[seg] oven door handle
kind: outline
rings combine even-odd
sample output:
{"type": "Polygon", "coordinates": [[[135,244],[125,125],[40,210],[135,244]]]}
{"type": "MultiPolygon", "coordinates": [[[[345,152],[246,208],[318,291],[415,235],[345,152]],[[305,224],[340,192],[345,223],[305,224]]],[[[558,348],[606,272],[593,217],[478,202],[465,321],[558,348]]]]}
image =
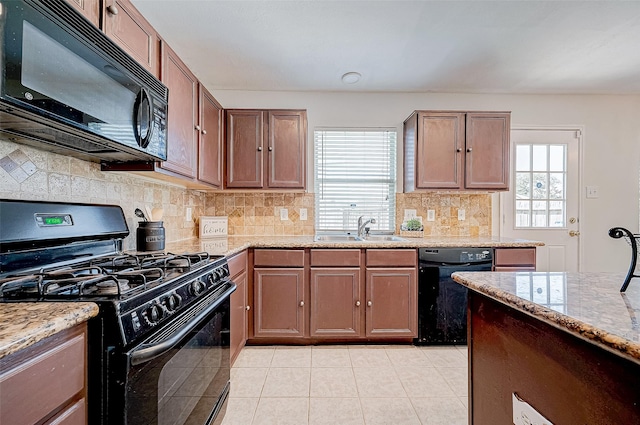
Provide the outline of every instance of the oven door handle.
{"type": "Polygon", "coordinates": [[[174,347],[190,332],[208,315],[219,306],[228,299],[231,293],[235,291],[237,285],[233,284],[233,286],[226,291],[214,302],[187,322],[186,324],[170,337],[158,343],[146,344],[142,344],[128,353],[130,364],[134,366],[150,361],[162,355],[174,347]]]}

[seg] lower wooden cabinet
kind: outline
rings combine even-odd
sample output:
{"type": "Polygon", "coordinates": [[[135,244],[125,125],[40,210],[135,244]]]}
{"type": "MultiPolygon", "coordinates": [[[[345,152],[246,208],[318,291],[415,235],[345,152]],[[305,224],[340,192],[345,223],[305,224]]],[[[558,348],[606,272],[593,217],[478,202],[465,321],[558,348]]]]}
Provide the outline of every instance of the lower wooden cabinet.
{"type": "Polygon", "coordinates": [[[228,259],[230,278],[237,286],[236,291],[231,295],[230,302],[231,311],[230,314],[230,359],[232,365],[246,342],[248,333],[248,317],[249,311],[248,294],[247,251],[243,251],[228,259]]]}
{"type": "Polygon", "coordinates": [[[360,299],[361,285],[361,276],[359,268],[347,267],[349,268],[312,268],[310,272],[310,336],[317,338],[352,337],[359,337],[361,333],[361,311],[363,307],[360,299]]]}
{"type": "Polygon", "coordinates": [[[367,268],[366,275],[366,337],[417,337],[417,277],[415,268],[367,268]]]}
{"type": "Polygon", "coordinates": [[[307,314],[307,309],[305,305],[304,286],[304,268],[254,268],[254,309],[253,313],[254,325],[253,337],[257,338],[266,337],[305,337],[305,318],[307,314]]]}
{"type": "Polygon", "coordinates": [[[52,336],[30,347],[10,355],[0,360],[0,424],[22,425],[41,424],[72,425],[83,425],[87,423],[86,410],[86,322],[52,336]]]}

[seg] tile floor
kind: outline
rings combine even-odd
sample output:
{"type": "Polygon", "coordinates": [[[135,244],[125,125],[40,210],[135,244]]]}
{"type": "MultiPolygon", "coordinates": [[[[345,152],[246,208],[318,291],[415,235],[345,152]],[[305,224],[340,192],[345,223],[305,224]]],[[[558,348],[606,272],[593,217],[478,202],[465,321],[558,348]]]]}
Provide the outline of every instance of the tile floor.
{"type": "Polygon", "coordinates": [[[231,370],[232,383],[228,406],[223,425],[284,425],[324,424],[337,425],[369,425],[386,424],[467,425],[467,347],[418,347],[406,345],[343,345],[339,346],[282,346],[244,347],[231,370]]]}

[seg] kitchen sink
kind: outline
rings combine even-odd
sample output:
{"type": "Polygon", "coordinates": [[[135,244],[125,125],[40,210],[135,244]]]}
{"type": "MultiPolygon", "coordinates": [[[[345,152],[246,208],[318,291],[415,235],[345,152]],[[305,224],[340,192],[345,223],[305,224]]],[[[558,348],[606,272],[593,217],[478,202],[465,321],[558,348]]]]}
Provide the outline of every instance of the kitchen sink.
{"type": "Polygon", "coordinates": [[[404,238],[392,235],[370,235],[366,237],[365,237],[363,241],[370,242],[402,242],[407,240],[404,238]]]}
{"type": "Polygon", "coordinates": [[[340,234],[334,234],[330,235],[316,235],[313,241],[336,242],[399,242],[406,241],[406,239],[397,236],[391,235],[370,235],[366,237],[362,238],[354,235],[340,234]]]}

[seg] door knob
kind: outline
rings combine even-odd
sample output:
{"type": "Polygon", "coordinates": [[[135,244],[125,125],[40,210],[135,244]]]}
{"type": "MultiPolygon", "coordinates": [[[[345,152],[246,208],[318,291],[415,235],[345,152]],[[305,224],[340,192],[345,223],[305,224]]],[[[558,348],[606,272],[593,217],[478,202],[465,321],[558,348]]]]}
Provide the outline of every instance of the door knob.
{"type": "Polygon", "coordinates": [[[572,230],[568,232],[571,237],[576,237],[580,235],[580,232],[579,231],[572,230]]]}
{"type": "Polygon", "coordinates": [[[113,4],[109,6],[106,9],[109,13],[113,15],[117,15],[118,13],[118,8],[114,5],[113,4]]]}

